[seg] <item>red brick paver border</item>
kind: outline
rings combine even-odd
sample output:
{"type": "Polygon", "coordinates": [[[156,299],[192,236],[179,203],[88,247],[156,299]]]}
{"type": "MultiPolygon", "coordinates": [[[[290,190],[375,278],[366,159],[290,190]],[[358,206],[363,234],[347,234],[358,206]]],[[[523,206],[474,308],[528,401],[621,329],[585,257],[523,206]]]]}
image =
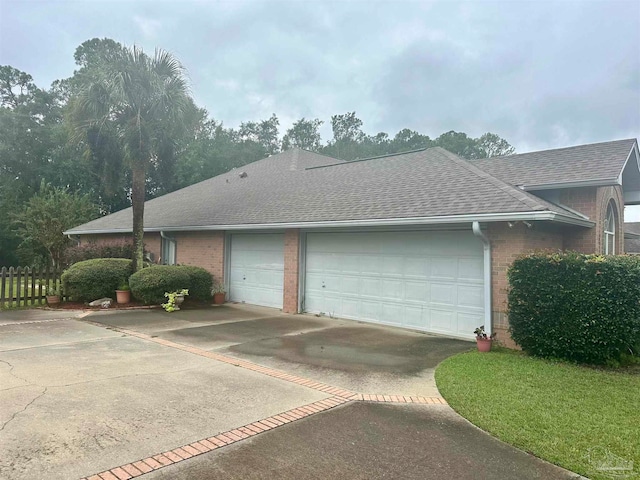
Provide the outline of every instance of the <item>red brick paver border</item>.
{"type": "MultiPolygon", "coordinates": [[[[126,480],[137,477],[153,471],[246,439],[281,426],[353,401],[431,405],[448,405],[441,396],[413,396],[366,394],[354,392],[281,371],[243,360],[158,338],[145,334],[125,329],[110,327],[112,329],[131,336],[239,367],[296,384],[332,395],[331,397],[292,409],[225,432],[136,461],[81,479],[82,480],[126,480]]],[[[81,320],[94,325],[104,327],[101,323],[81,320]]]]}

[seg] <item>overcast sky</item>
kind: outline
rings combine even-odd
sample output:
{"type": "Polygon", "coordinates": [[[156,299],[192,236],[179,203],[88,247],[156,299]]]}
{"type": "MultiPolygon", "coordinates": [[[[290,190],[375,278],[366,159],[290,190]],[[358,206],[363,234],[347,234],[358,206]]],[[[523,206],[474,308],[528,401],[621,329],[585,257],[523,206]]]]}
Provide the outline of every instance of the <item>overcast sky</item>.
{"type": "Polygon", "coordinates": [[[174,53],[188,70],[194,99],[214,118],[235,127],[242,121],[264,119],[276,112],[281,122],[281,133],[302,116],[324,120],[323,140],[330,138],[329,121],[331,115],[355,110],[368,134],[384,131],[392,135],[405,126],[433,137],[453,129],[476,137],[489,130],[507,139],[519,152],[640,136],[640,1],[467,1],[275,1],[118,1],[0,0],[0,62],[30,73],[40,87],[48,87],[53,80],[70,76],[74,71],[73,52],[80,43],[93,37],[108,37],[127,45],[138,44],[151,53],[156,46],[174,53]]]}

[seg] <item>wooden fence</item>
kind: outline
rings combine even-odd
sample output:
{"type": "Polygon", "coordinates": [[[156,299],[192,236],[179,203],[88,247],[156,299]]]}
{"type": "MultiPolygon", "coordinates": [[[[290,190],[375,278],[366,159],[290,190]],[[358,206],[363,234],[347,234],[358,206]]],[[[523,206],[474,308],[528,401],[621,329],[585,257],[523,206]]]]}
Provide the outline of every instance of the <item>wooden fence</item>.
{"type": "Polygon", "coordinates": [[[2,267],[0,270],[0,308],[36,305],[44,305],[46,302],[46,290],[62,286],[60,278],[63,270],[50,267],[37,268],[31,267],[2,267]]]}

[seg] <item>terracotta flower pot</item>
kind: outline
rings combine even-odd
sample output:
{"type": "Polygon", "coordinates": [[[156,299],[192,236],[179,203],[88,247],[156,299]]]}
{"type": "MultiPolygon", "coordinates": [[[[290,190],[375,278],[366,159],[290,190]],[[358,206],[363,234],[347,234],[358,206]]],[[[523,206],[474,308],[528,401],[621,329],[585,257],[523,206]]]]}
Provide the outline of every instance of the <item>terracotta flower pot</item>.
{"type": "Polygon", "coordinates": [[[224,304],[225,302],[225,293],[221,292],[222,293],[214,293],[213,298],[213,303],[216,304],[224,304]]]}
{"type": "Polygon", "coordinates": [[[52,305],[61,303],[60,302],[60,296],[56,295],[46,295],[46,298],[47,304],[52,305]]]}
{"type": "Polygon", "coordinates": [[[492,343],[492,339],[476,338],[478,351],[481,352],[489,352],[491,349],[492,343]]]}
{"type": "Polygon", "coordinates": [[[116,290],[116,300],[118,304],[125,304],[130,303],[131,299],[131,294],[130,290],[116,290]]]}

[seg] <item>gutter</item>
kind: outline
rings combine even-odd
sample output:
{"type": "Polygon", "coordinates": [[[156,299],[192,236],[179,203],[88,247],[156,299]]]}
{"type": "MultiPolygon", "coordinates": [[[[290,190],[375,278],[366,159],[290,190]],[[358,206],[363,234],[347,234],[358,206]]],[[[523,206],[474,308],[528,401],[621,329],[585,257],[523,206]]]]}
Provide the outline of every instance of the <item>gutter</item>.
{"type": "Polygon", "coordinates": [[[472,228],[473,234],[481,240],[483,244],[483,254],[484,266],[483,270],[484,280],[484,322],[485,330],[491,334],[493,333],[492,328],[492,297],[491,282],[492,278],[491,259],[491,248],[490,241],[482,231],[479,222],[476,221],[472,223],[472,228]]]}
{"type": "MultiPolygon", "coordinates": [[[[184,231],[213,231],[275,229],[298,229],[352,227],[429,225],[470,223],[477,222],[532,221],[550,221],[591,228],[595,226],[595,222],[585,219],[546,210],[544,211],[536,211],[509,213],[499,213],[421,217],[394,218],[380,219],[323,221],[309,222],[293,222],[250,224],[204,225],[190,225],[170,227],[149,227],[144,229],[145,232],[161,232],[184,231]]],[[[70,230],[62,233],[76,235],[122,233],[132,233],[132,228],[113,228],[113,229],[77,230],[70,230]]]]}
{"type": "Polygon", "coordinates": [[[78,234],[67,234],[67,237],[71,240],[76,243],[76,246],[79,246],[81,243],[80,239],[78,234]]]}

